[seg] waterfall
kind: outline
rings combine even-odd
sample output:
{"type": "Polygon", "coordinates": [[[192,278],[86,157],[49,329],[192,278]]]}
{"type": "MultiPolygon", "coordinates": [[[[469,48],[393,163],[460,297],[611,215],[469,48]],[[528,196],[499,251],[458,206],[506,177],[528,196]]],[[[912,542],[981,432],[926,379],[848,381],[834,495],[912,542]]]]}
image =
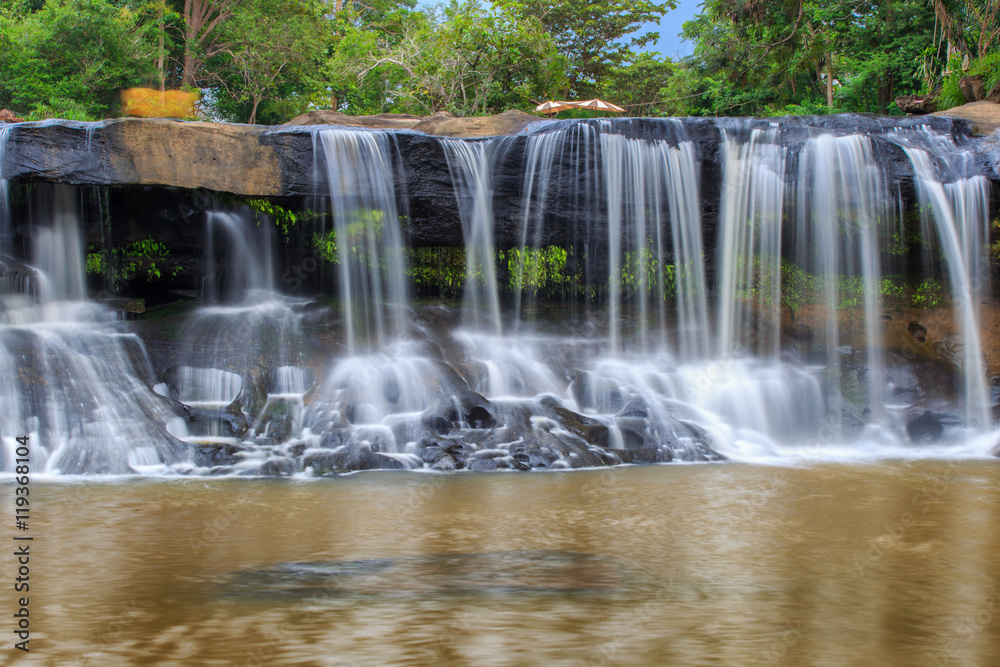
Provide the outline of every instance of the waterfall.
{"type": "Polygon", "coordinates": [[[684,359],[700,358],[708,351],[704,334],[709,326],[700,214],[698,207],[697,161],[692,142],[683,140],[683,128],[672,127],[682,138],[675,148],[663,140],[651,141],[626,138],[622,135],[601,133],[601,145],[608,205],[609,289],[610,347],[616,352],[620,345],[620,311],[623,292],[627,290],[636,306],[639,328],[637,349],[644,353],[665,348],[668,329],[668,295],[672,291],[678,334],[678,351],[684,359]]]}
{"type": "Polygon", "coordinates": [[[861,276],[864,308],[868,397],[868,407],[875,419],[881,418],[885,378],[881,328],[881,275],[879,259],[880,227],[888,226],[887,193],[880,169],[873,158],[869,138],[857,135],[839,136],[824,134],[806,141],[800,160],[798,199],[797,241],[794,258],[798,266],[821,278],[823,299],[821,305],[825,327],[822,337],[828,372],[834,387],[831,410],[836,416],[840,409],[840,347],[837,317],[843,295],[837,285],[838,276],[861,276]]]}
{"type": "Polygon", "coordinates": [[[33,469],[43,472],[123,474],[142,466],[176,462],[183,457],[183,445],[169,435],[165,426],[177,417],[172,407],[152,391],[152,364],[138,335],[125,331],[107,310],[86,299],[79,189],[64,185],[39,185],[32,210],[37,232],[31,239],[37,279],[41,285],[36,303],[15,299],[5,314],[8,324],[0,325],[0,369],[4,370],[0,388],[0,433],[4,442],[3,469],[12,470],[11,445],[15,436],[31,434],[35,441],[33,469]]]}
{"type": "Polygon", "coordinates": [[[453,184],[459,203],[466,253],[466,275],[464,285],[463,311],[467,322],[474,322],[477,316],[483,313],[489,329],[496,335],[503,333],[493,239],[493,212],[490,162],[486,143],[452,140],[442,140],[441,144],[446,156],[453,184]]]}
{"type": "MultiPolygon", "coordinates": [[[[380,468],[516,470],[731,459],[746,461],[984,455],[993,423],[980,322],[997,315],[981,303],[990,293],[990,184],[968,146],[923,121],[807,117],[792,119],[624,119],[554,122],[511,137],[465,140],[383,131],[316,129],[311,132],[315,173],[298,222],[284,229],[246,207],[213,205],[179,236],[207,254],[176,258],[183,277],[127,284],[118,295],[88,296],[85,254],[99,244],[105,260],[130,261],[131,213],[110,209],[135,197],[97,193],[102,221],[90,220],[95,194],[65,185],[30,184],[17,192],[13,210],[4,199],[4,281],[0,285],[0,465],[9,470],[12,438],[26,433],[37,439],[41,469],[66,473],[333,474],[380,468]],[[412,296],[406,261],[412,258],[416,285],[435,280],[434,253],[447,280],[464,270],[461,308],[412,296]],[[136,321],[117,321],[106,305],[146,295],[148,313],[136,321]],[[282,293],[277,276],[287,269],[315,292],[282,293]],[[463,244],[421,255],[404,246],[404,228],[415,243],[463,244]],[[324,262],[332,271],[306,279],[324,262]]],[[[93,155],[104,148],[93,125],[85,137],[93,155]]]]}
{"type": "Polygon", "coordinates": [[[779,132],[775,127],[768,130],[753,129],[749,132],[724,128],[722,132],[723,158],[723,179],[719,218],[720,240],[718,247],[719,279],[718,354],[724,358],[743,355],[747,350],[754,350],[764,358],[778,359],[779,345],[781,254],[781,226],[785,202],[786,150],[779,142],[779,132]]]}
{"type": "Polygon", "coordinates": [[[206,215],[207,236],[206,243],[207,266],[202,297],[207,303],[252,301],[275,290],[275,278],[273,257],[274,239],[273,227],[268,224],[258,225],[253,221],[251,211],[244,209],[238,212],[209,211],[206,215]],[[218,267],[216,248],[228,255],[228,261],[223,268],[218,267]],[[223,243],[217,242],[218,236],[223,243]]]}
{"type": "Polygon", "coordinates": [[[405,275],[405,260],[393,181],[389,138],[385,133],[324,129],[319,132],[326,168],[326,178],[334,221],[333,241],[343,317],[345,321],[345,345],[352,350],[369,342],[380,345],[398,337],[404,329],[408,290],[405,275]]]}
{"type": "Polygon", "coordinates": [[[516,326],[521,326],[522,301],[525,288],[525,266],[528,261],[529,272],[533,265],[529,259],[528,249],[532,250],[536,259],[541,251],[545,206],[552,180],[551,176],[557,152],[565,150],[566,130],[531,135],[526,140],[523,189],[521,200],[522,213],[520,223],[519,246],[515,272],[511,280],[515,299],[513,320],[516,326]]]}
{"type": "Polygon", "coordinates": [[[948,187],[941,183],[929,154],[924,150],[908,145],[904,148],[913,165],[921,203],[929,206],[933,214],[933,224],[941,244],[952,292],[952,306],[958,318],[963,338],[965,418],[968,425],[978,427],[990,424],[988,394],[977,312],[979,300],[984,291],[977,274],[982,248],[988,233],[988,222],[985,188],[985,180],[952,185],[948,187]]]}
{"type": "Polygon", "coordinates": [[[79,191],[72,186],[54,185],[52,199],[39,200],[38,205],[41,209],[39,216],[46,221],[39,224],[39,237],[33,242],[35,267],[47,278],[45,300],[82,301],[86,296],[83,246],[80,233],[79,214],[79,191]]]}
{"type": "Polygon", "coordinates": [[[6,146],[12,127],[7,124],[0,124],[0,255],[7,256],[12,255],[12,232],[9,205],[8,182],[4,175],[4,167],[6,146]]]}

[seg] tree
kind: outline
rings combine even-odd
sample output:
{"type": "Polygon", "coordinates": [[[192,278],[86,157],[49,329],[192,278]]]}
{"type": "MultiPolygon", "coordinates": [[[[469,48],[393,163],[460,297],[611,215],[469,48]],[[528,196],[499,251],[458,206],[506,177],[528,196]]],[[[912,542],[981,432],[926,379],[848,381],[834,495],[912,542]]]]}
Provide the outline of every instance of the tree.
{"type": "Polygon", "coordinates": [[[218,78],[228,94],[240,102],[250,104],[248,123],[255,124],[260,103],[277,97],[290,85],[297,83],[307,87],[319,70],[319,65],[325,46],[322,4],[308,0],[246,0],[219,32],[221,47],[218,78]]]}
{"type": "Polygon", "coordinates": [[[649,24],[657,22],[668,10],[676,8],[676,0],[604,0],[600,2],[589,0],[499,0],[500,6],[509,8],[525,19],[537,17],[546,31],[552,36],[559,51],[569,61],[568,80],[564,95],[582,98],[590,97],[597,93],[602,79],[614,68],[625,64],[634,56],[634,51],[655,42],[659,37],[657,33],[641,30],[649,24]]]}
{"type": "Polygon", "coordinates": [[[122,87],[141,83],[153,75],[153,42],[147,27],[133,8],[104,0],[51,0],[37,11],[0,14],[0,105],[27,113],[30,118],[48,117],[54,115],[84,120],[105,117],[117,108],[119,91],[122,87]]]}
{"type": "Polygon", "coordinates": [[[243,0],[184,0],[183,15],[183,60],[181,86],[197,86],[201,70],[206,60],[224,51],[227,45],[219,39],[221,33],[220,26],[233,15],[233,12],[243,0]]]}
{"type": "Polygon", "coordinates": [[[613,68],[602,81],[600,93],[603,98],[613,100],[617,105],[625,107],[630,115],[643,116],[658,116],[667,114],[662,101],[662,91],[668,84],[677,69],[676,64],[653,53],[645,52],[635,56],[631,63],[613,68]]]}
{"type": "Polygon", "coordinates": [[[556,51],[555,45],[538,20],[519,17],[509,9],[498,6],[484,7],[475,0],[460,3],[452,2],[442,18],[415,16],[405,24],[402,35],[388,42],[380,40],[354,70],[354,76],[361,80],[374,71],[390,72],[397,86],[385,94],[395,98],[403,109],[431,113],[445,109],[460,114],[485,114],[535,104],[533,100],[562,85],[565,77],[565,62],[556,51]]]}
{"type": "Polygon", "coordinates": [[[898,95],[919,92],[925,85],[925,53],[934,40],[935,25],[933,7],[921,0],[830,0],[824,3],[801,0],[706,0],[703,13],[685,25],[685,35],[696,43],[695,55],[684,65],[685,73],[670,84],[666,97],[687,98],[690,112],[723,115],[766,115],[776,113],[827,112],[838,110],[890,112],[894,109],[893,99],[898,95]]]}

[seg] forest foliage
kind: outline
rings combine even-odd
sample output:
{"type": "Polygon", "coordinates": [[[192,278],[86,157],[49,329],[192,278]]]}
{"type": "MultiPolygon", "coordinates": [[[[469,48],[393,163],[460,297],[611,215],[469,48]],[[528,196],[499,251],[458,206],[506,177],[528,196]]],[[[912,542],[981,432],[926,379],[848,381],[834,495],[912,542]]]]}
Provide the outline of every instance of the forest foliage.
{"type": "Polygon", "coordinates": [[[675,0],[452,0],[434,7],[411,0],[5,0],[0,3],[0,105],[30,119],[52,117],[91,120],[122,115],[121,90],[131,87],[199,91],[198,113],[208,119],[278,124],[311,109],[333,109],[353,115],[391,112],[425,114],[446,110],[457,115],[483,115],[514,109],[529,111],[543,100],[603,98],[625,107],[630,115],[773,115],[848,111],[899,113],[893,99],[906,93],[935,97],[942,108],[965,102],[957,81],[965,73],[983,73],[989,87],[1000,77],[1000,0],[704,0],[700,14],[684,25],[684,36],[695,46],[693,55],[674,61],[652,50],[659,36],[651,27],[676,6],[675,0]]]}

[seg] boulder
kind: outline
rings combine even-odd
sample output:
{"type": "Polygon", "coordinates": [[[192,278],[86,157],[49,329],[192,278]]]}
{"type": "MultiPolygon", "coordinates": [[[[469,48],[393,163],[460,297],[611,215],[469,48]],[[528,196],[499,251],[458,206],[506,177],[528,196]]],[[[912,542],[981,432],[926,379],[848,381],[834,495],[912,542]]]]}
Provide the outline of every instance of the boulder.
{"type": "Polygon", "coordinates": [[[221,442],[206,441],[193,443],[194,455],[194,464],[199,467],[206,467],[231,466],[241,461],[244,455],[253,450],[246,445],[236,442],[221,442]]]}
{"type": "Polygon", "coordinates": [[[953,426],[961,424],[961,420],[951,415],[934,412],[928,410],[908,421],[905,428],[907,435],[914,444],[933,444],[941,441],[945,426],[953,426]]]}
{"type": "Polygon", "coordinates": [[[306,455],[303,461],[303,467],[313,468],[313,474],[318,476],[368,470],[385,469],[405,469],[404,465],[394,458],[373,452],[369,446],[365,444],[347,446],[343,450],[331,451],[315,451],[306,455]]]}
{"type": "Polygon", "coordinates": [[[937,110],[936,103],[931,95],[903,95],[895,98],[895,101],[900,110],[907,114],[920,115],[928,114],[937,110]]]}
{"type": "Polygon", "coordinates": [[[993,103],[988,101],[977,101],[942,111],[935,112],[930,115],[965,119],[968,123],[971,131],[976,135],[985,136],[990,134],[1000,126],[1000,104],[993,103]]]}
{"type": "Polygon", "coordinates": [[[291,120],[288,125],[308,126],[313,125],[335,125],[376,129],[411,129],[431,135],[468,138],[511,135],[519,132],[529,125],[536,122],[545,122],[546,120],[521,111],[513,110],[492,116],[474,117],[457,117],[446,111],[440,111],[429,117],[424,117],[405,114],[382,114],[370,116],[350,116],[336,111],[320,110],[306,113],[291,120]]]}
{"type": "Polygon", "coordinates": [[[1000,104],[1000,82],[999,80],[985,96],[985,101],[990,102],[996,104],[1000,104]]]}
{"type": "Polygon", "coordinates": [[[0,123],[14,123],[23,122],[23,119],[17,116],[13,112],[8,109],[0,109],[0,123]]]}
{"type": "Polygon", "coordinates": [[[959,87],[963,95],[968,102],[975,102],[983,100],[983,77],[980,75],[968,75],[960,78],[959,83],[959,87]]]}

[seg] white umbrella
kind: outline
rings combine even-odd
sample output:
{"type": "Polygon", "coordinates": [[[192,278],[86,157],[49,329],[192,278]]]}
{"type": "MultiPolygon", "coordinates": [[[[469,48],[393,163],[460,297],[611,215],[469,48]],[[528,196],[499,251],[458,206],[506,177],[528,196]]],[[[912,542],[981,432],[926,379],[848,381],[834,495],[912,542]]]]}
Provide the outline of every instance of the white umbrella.
{"type": "Polygon", "coordinates": [[[595,98],[590,100],[579,102],[573,102],[572,105],[578,108],[582,108],[619,113],[625,112],[624,108],[615,105],[595,98]]]}
{"type": "Polygon", "coordinates": [[[554,114],[560,111],[576,107],[575,103],[560,101],[548,101],[537,106],[535,110],[547,114],[554,114]]]}

